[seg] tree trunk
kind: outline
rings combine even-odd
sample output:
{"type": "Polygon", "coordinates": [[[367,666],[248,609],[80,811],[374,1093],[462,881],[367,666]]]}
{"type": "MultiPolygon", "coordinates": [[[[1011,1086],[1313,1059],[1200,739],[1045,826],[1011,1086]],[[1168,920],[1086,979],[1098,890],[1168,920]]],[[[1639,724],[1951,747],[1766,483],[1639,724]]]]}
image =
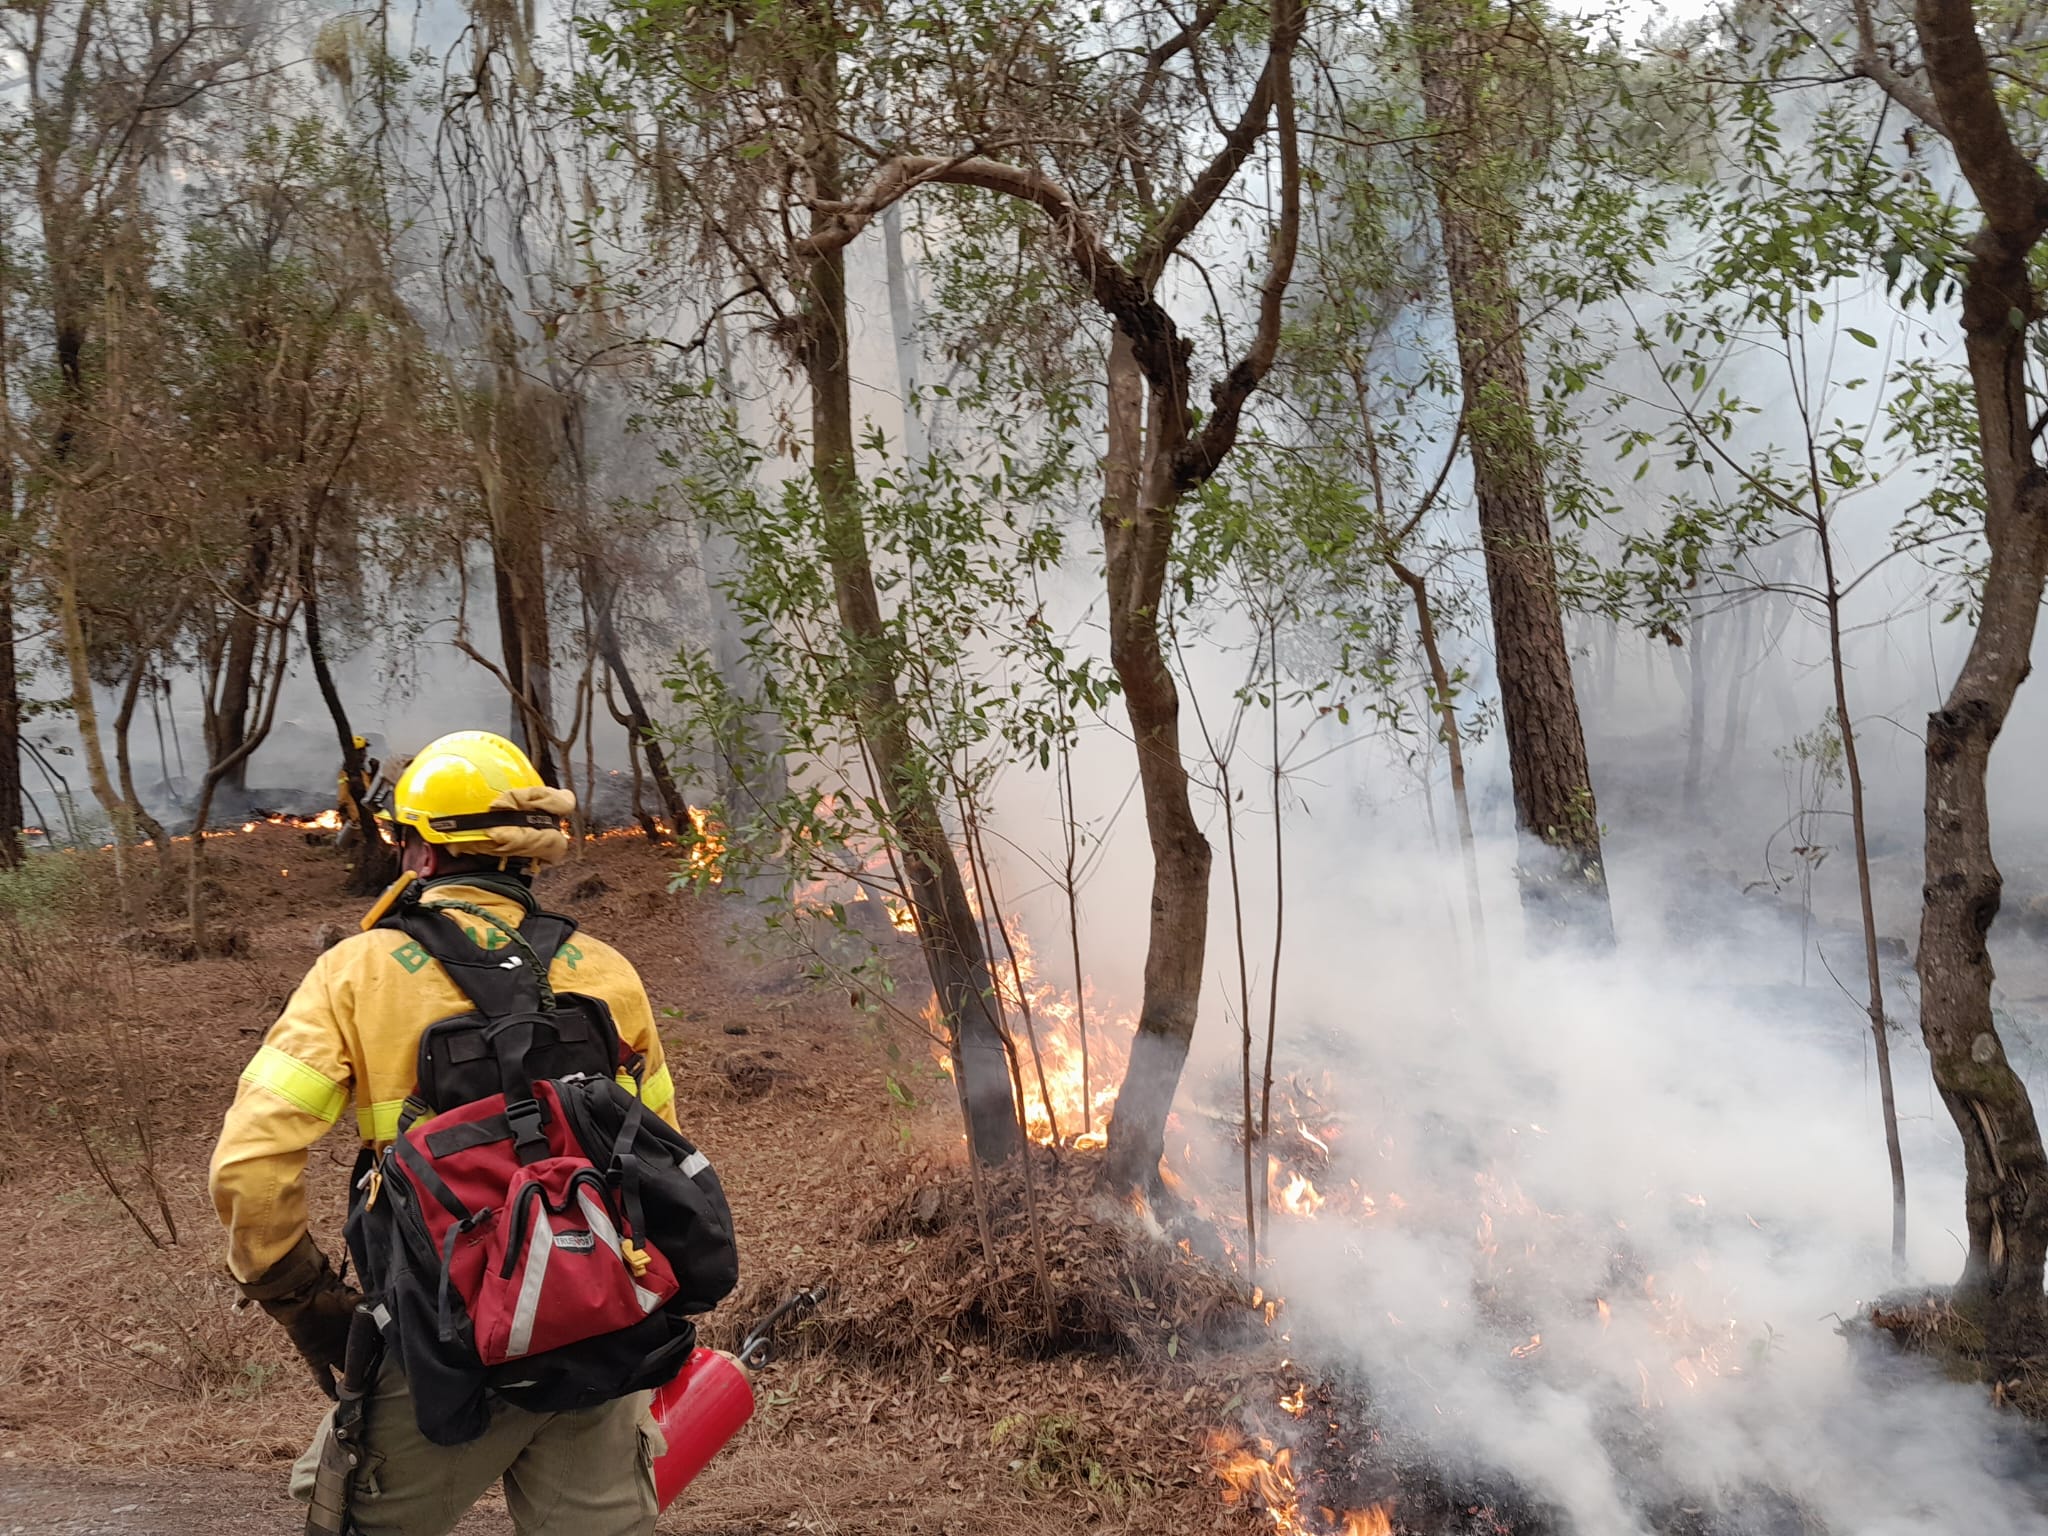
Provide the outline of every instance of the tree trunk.
{"type": "MultiPolygon", "coordinates": [[[[804,366],[811,395],[813,476],[841,626],[857,687],[859,721],[881,797],[900,846],[913,912],[945,1026],[973,1154],[981,1162],[1002,1162],[1021,1146],[1021,1134],[988,959],[931,783],[911,738],[908,713],[898,694],[898,657],[881,615],[857,481],[843,246],[812,258],[805,286],[804,366]]],[[[828,53],[808,69],[819,131],[810,156],[814,195],[823,204],[843,198],[838,150],[829,126],[835,122],[839,87],[836,67],[828,53]]]]}
{"type": "Polygon", "coordinates": [[[583,576],[593,615],[599,653],[623,700],[625,718],[635,746],[636,758],[644,758],[666,815],[672,836],[686,845],[693,836],[689,808],[672,775],[665,752],[655,734],[655,726],[628,667],[615,622],[616,593],[596,557],[585,558],[583,576]]]}
{"type": "Polygon", "coordinates": [[[1978,625],[1965,660],[1941,708],[1930,714],[1926,739],[1924,904],[1916,964],[1921,984],[1921,1023],[1937,1087],[1961,1135],[1965,1153],[1967,1253],[1958,1299],[1986,1307],[1994,1349],[2008,1356],[2036,1348],[2042,1331],[2044,1267],[2048,1267],[2048,1159],[2026,1085],[2008,1061],[1992,1012],[1993,968],[1986,940],[1999,911],[2003,881],[1993,856],[1987,789],[1989,756],[2027,672],[2048,568],[2048,473],[2036,459],[2027,385],[2028,324],[2039,325],[2040,298],[2029,277],[2029,261],[2048,230],[2048,180],[2012,141],[1968,0],[1918,0],[1917,28],[1935,104],[1987,221],[1971,242],[1962,295],[1962,322],[1980,429],[1988,552],[1978,625]]]}
{"type": "Polygon", "coordinates": [[[94,796],[110,819],[116,878],[125,915],[132,921],[137,916],[128,855],[131,837],[127,803],[117,792],[105,759],[90,674],[87,645],[77,591],[76,562],[71,535],[62,526],[64,518],[60,509],[57,552],[59,613],[62,641],[73,698],[73,705],[94,796]]]}
{"type": "Polygon", "coordinates": [[[1683,806],[1688,815],[1696,815],[1699,809],[1705,755],[1707,710],[1712,674],[1708,665],[1706,624],[1697,601],[1688,601],[1690,612],[1686,634],[1688,719],[1687,750],[1682,790],[1683,806]]]}
{"type": "Polygon", "coordinates": [[[915,304],[903,249],[901,206],[892,203],[884,212],[882,221],[886,281],[903,421],[902,454],[913,468],[922,468],[927,455],[927,440],[918,397],[919,355],[915,304]]]}
{"type": "Polygon", "coordinates": [[[1726,665],[1727,681],[1721,740],[1716,769],[1717,781],[1725,783],[1733,768],[1740,743],[1743,718],[1744,680],[1754,669],[1751,659],[1751,641],[1755,631],[1758,604],[1765,599],[1757,595],[1743,602],[1740,620],[1731,643],[1732,649],[1726,665]]]}
{"type": "Polygon", "coordinates": [[[208,942],[203,888],[205,831],[219,786],[235,774],[264,741],[272,728],[290,657],[288,638],[289,610],[278,614],[273,646],[265,646],[265,680],[261,710],[227,758],[210,763],[202,780],[190,834],[187,894],[189,932],[196,951],[205,954],[208,942]]]}
{"type": "Polygon", "coordinates": [[[24,861],[22,834],[24,793],[21,757],[21,709],[14,630],[15,554],[12,544],[14,523],[12,502],[11,465],[0,465],[0,506],[7,510],[8,543],[0,552],[0,867],[16,867],[24,861]]]}
{"type": "MultiPolygon", "coordinates": [[[[1824,595],[1836,713],[1851,804],[1852,832],[1866,970],[1867,1000],[1866,1011],[1872,1033],[1893,1199],[1892,1256],[1895,1267],[1904,1269],[1907,1230],[1907,1196],[1896,1105],[1869,860],[1863,780],[1846,690],[1846,674],[1842,649],[1841,604],[1827,514],[1816,509],[1815,525],[1823,563],[1824,595]]],[[[1812,477],[1815,496],[1822,494],[1817,473],[1812,477]]]]}
{"type": "Polygon", "coordinates": [[[1414,12],[1427,122],[1439,145],[1435,152],[1437,204],[1456,335],[1493,627],[1505,735],[1522,847],[1517,872],[1531,937],[1536,943],[1565,938],[1596,947],[1612,945],[1613,931],[1596,807],[1562,619],[1553,546],[1510,261],[1515,236],[1510,215],[1483,197],[1482,181],[1504,157],[1487,142],[1482,107],[1491,55],[1464,8],[1481,0],[1417,0],[1414,12]]]}
{"type": "Polygon", "coordinates": [[[237,790],[246,789],[246,765],[250,754],[235,755],[248,732],[248,716],[261,623],[259,611],[269,584],[274,534],[267,513],[251,513],[250,540],[230,617],[225,659],[213,704],[206,721],[206,744],[209,763],[217,763],[234,757],[236,765],[223,782],[237,790]]]}
{"type": "Polygon", "coordinates": [[[1391,559],[1389,568],[1410,590],[1416,608],[1419,637],[1429,669],[1439,715],[1440,735],[1446,749],[1453,795],[1475,951],[1484,966],[1485,952],[1484,914],[1475,839],[1469,807],[1461,728],[1458,722],[1451,679],[1441,653],[1424,578],[1397,559],[1391,559]]]}
{"type": "MultiPolygon", "coordinates": [[[[739,556],[731,535],[713,523],[702,530],[701,554],[712,634],[711,653],[717,673],[734,697],[757,706],[764,695],[764,675],[746,643],[744,625],[730,597],[729,584],[738,572],[739,556]]],[[[774,709],[755,707],[745,717],[747,752],[716,751],[713,766],[718,798],[727,808],[728,822],[749,820],[757,808],[775,805],[788,790],[782,721],[774,709]]],[[[729,335],[721,319],[714,329],[719,393],[728,410],[739,410],[729,335]]],[[[758,862],[764,850],[752,850],[745,864],[758,862]]],[[[728,825],[727,836],[735,835],[735,827],[728,825]]]]}
{"type": "Polygon", "coordinates": [[[321,516],[328,493],[324,486],[309,493],[299,560],[299,577],[305,639],[316,682],[336,732],[341,764],[340,779],[345,791],[336,798],[345,815],[352,811],[358,836],[356,861],[351,866],[347,889],[358,895],[374,894],[385,888],[398,874],[399,852],[386,838],[368,801],[369,777],[366,748],[360,745],[333,675],[326,651],[319,610],[317,555],[321,516]]]}
{"type": "Polygon", "coordinates": [[[1110,650],[1132,731],[1154,870],[1141,1012],[1127,1070],[1108,1133],[1108,1173],[1116,1185],[1149,1192],[1157,1189],[1165,1126],[1197,1020],[1206,945],[1212,851],[1193,813],[1179,733],[1179,694],[1161,645],[1161,610],[1179,492],[1171,482],[1171,460],[1182,446],[1181,434],[1167,429],[1172,404],[1148,389],[1130,338],[1120,326],[1113,336],[1108,363],[1108,418],[1101,522],[1105,546],[1110,650]]]}
{"type": "Polygon", "coordinates": [[[136,788],[132,771],[130,745],[133,721],[152,648],[138,634],[114,724],[114,736],[119,787],[135,823],[151,841],[161,859],[166,849],[165,829],[146,809],[136,788]]]}
{"type": "Polygon", "coordinates": [[[7,395],[9,384],[5,366],[8,355],[7,319],[10,285],[5,237],[0,235],[0,867],[11,868],[23,863],[23,786],[20,731],[21,713],[15,637],[15,574],[19,560],[20,521],[16,504],[12,426],[7,395]]]}
{"type": "Polygon", "coordinates": [[[513,690],[513,734],[534,762],[543,779],[550,784],[562,783],[554,756],[550,625],[546,607],[545,554],[537,530],[525,526],[532,510],[521,503],[516,489],[509,487],[502,516],[493,530],[492,548],[501,651],[507,677],[513,690]]]}

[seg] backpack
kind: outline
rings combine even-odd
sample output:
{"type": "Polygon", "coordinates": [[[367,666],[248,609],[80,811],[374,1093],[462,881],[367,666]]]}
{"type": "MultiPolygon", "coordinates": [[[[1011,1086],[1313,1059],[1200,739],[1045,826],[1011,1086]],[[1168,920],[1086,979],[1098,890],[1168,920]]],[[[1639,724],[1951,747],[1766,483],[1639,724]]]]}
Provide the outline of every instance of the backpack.
{"type": "Polygon", "coordinates": [[[406,1371],[420,1432],[437,1445],[465,1444],[488,1426],[491,1395],[534,1412],[568,1412],[660,1385],[680,1369],[696,1343],[692,1316],[711,1310],[738,1282],[730,1209],[709,1159],[640,1102],[637,1057],[626,1051],[602,999],[552,990],[547,976],[555,954],[576,928],[571,918],[535,911],[513,931],[479,906],[412,898],[386,918],[438,962],[474,1007],[433,1024],[419,1037],[417,1087],[401,1114],[397,1139],[360,1177],[347,1228],[348,1246],[366,1286],[385,1306],[385,1345],[406,1371]],[[503,933],[504,946],[484,949],[465,933],[452,912],[471,912],[503,933]]]}

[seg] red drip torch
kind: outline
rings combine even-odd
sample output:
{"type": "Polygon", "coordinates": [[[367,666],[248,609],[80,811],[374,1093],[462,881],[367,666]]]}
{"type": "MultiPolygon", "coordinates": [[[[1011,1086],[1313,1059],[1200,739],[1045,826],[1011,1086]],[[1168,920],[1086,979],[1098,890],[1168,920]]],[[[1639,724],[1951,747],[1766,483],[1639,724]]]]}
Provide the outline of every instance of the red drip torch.
{"type": "Polygon", "coordinates": [[[700,1347],[694,1351],[679,1374],[656,1392],[650,1409],[667,1447],[654,1463],[657,1501],[665,1510],[750,1418],[755,1405],[750,1375],[773,1359],[773,1331],[783,1322],[813,1310],[825,1297],[822,1286],[799,1291],[781,1303],[749,1331],[736,1356],[700,1347]]]}

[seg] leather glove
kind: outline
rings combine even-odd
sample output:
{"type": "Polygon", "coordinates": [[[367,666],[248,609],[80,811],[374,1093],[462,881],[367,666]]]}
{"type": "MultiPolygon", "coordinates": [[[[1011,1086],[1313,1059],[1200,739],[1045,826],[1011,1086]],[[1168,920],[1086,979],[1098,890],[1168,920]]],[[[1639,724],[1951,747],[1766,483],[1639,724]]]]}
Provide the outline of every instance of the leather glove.
{"type": "Polygon", "coordinates": [[[343,1367],[352,1315],[361,1295],[343,1283],[308,1234],[303,1235],[293,1250],[256,1280],[240,1284],[244,1294],[284,1328],[312,1372],[317,1385],[331,1399],[338,1398],[335,1375],[343,1367]]]}

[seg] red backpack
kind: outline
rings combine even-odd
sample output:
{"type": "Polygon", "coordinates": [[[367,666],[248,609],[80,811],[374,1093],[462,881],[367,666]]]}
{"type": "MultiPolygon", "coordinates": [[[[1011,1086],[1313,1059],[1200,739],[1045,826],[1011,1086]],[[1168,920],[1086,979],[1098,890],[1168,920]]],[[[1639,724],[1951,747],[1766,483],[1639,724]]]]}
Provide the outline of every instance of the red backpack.
{"type": "Polygon", "coordinates": [[[389,1317],[384,1340],[407,1374],[420,1430],[438,1444],[472,1440],[488,1423],[488,1393],[539,1413],[585,1407],[658,1385],[675,1375],[696,1343],[692,1315],[710,1311],[738,1282],[730,1209],[707,1158],[642,1104],[637,1091],[638,1059],[625,1052],[602,999],[551,990],[548,968],[576,925],[566,917],[533,910],[514,931],[469,903],[413,899],[387,917],[445,969],[475,1009],[433,1024],[420,1037],[417,1088],[401,1116],[399,1136],[360,1180],[347,1235],[357,1266],[389,1317]],[[475,944],[451,915],[458,910],[483,919],[505,940],[493,949],[475,944]]]}

